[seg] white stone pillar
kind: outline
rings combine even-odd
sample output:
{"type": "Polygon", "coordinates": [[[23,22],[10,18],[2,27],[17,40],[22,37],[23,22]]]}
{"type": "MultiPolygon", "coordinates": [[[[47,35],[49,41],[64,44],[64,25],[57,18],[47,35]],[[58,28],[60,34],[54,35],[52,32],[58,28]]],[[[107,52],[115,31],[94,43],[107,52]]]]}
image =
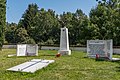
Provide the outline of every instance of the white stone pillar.
{"type": "Polygon", "coordinates": [[[58,52],[59,54],[66,55],[71,55],[71,50],[69,50],[69,41],[68,34],[68,30],[65,26],[65,28],[61,28],[61,32],[60,41],[60,50],[58,52]]]}

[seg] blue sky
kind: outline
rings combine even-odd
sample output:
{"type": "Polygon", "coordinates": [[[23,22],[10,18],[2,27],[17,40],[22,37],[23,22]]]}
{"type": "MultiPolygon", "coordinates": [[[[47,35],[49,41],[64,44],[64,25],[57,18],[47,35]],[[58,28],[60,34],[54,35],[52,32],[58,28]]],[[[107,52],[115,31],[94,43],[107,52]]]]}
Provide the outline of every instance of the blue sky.
{"type": "Polygon", "coordinates": [[[28,4],[35,3],[38,5],[39,9],[42,8],[47,9],[45,10],[49,9],[53,9],[57,14],[62,14],[64,12],[74,12],[78,9],[82,9],[83,12],[87,15],[89,15],[89,13],[91,9],[92,8],[96,6],[96,0],[7,0],[7,7],[6,11],[7,9],[6,17],[6,21],[10,23],[13,22],[18,23],[20,19],[21,18],[23,13],[24,13],[28,6],[28,4]]]}

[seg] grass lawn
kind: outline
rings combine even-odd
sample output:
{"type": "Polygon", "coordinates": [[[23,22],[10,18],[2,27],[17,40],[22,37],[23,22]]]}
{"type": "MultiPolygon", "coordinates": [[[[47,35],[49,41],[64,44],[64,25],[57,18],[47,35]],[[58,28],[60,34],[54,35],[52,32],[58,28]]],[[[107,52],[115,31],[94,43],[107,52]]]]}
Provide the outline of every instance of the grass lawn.
{"type": "MultiPolygon", "coordinates": [[[[54,55],[58,52],[54,50],[39,50],[39,56],[35,57],[7,57],[8,54],[16,54],[16,50],[14,49],[3,49],[3,51],[0,51],[0,80],[120,80],[120,62],[101,61],[95,61],[95,59],[85,58],[84,58],[86,55],[87,54],[79,51],[72,51],[72,55],[70,56],[62,56],[56,59],[54,55]],[[17,72],[7,71],[5,70],[11,67],[15,66],[19,64],[27,61],[32,59],[51,59],[55,60],[55,63],[53,63],[48,66],[47,67],[37,71],[34,73],[27,73],[17,72]]],[[[114,57],[119,57],[120,59],[120,55],[114,55],[114,57]]]]}

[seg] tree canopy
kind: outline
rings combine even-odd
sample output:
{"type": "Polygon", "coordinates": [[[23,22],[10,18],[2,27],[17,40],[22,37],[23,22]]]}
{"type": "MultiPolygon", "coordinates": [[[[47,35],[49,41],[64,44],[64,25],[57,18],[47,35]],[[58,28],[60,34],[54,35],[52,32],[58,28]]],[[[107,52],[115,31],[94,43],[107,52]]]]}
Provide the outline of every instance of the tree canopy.
{"type": "Polygon", "coordinates": [[[4,40],[4,35],[6,23],[6,0],[0,0],[0,50],[2,47],[3,43],[5,39],[4,40]]]}
{"type": "Polygon", "coordinates": [[[5,34],[7,36],[5,37],[8,43],[29,43],[46,44],[59,44],[60,38],[60,28],[65,27],[67,27],[69,31],[70,46],[71,45],[86,45],[87,40],[94,39],[113,39],[114,43],[114,45],[120,45],[120,33],[119,35],[120,29],[120,1],[118,0],[96,0],[98,3],[95,7],[91,9],[89,16],[86,15],[81,9],[77,9],[74,13],[68,12],[64,12],[61,14],[56,14],[54,10],[50,9],[46,10],[44,8],[40,8],[36,5],[38,4],[29,4],[28,7],[22,16],[18,24],[12,24],[14,23],[8,24],[7,25],[8,28],[7,29],[5,34]]]}

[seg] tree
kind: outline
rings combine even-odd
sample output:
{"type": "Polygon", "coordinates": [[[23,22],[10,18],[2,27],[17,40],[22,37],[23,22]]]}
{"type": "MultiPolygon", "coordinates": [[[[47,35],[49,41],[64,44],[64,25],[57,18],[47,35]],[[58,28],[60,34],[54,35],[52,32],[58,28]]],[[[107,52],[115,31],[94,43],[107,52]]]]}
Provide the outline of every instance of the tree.
{"type": "Polygon", "coordinates": [[[18,24],[14,23],[9,24],[11,23],[7,23],[5,35],[5,38],[8,43],[17,43],[16,40],[16,35],[17,25],[18,24]]]}
{"type": "Polygon", "coordinates": [[[120,7],[119,5],[120,1],[118,0],[101,0],[103,1],[98,1],[98,4],[96,8],[91,9],[90,14],[90,19],[91,23],[95,26],[93,27],[94,29],[93,36],[97,36],[94,38],[99,39],[113,39],[114,41],[114,45],[116,45],[120,44],[119,38],[120,36],[119,34],[120,30],[120,16],[119,18],[120,14],[120,7]]]}
{"type": "Polygon", "coordinates": [[[29,44],[35,44],[35,42],[28,34],[25,28],[18,28],[15,33],[16,43],[20,43],[29,44]]]}
{"type": "Polygon", "coordinates": [[[71,40],[73,36],[74,37],[74,41],[72,41],[76,44],[75,45],[79,44],[77,45],[85,45],[88,39],[90,39],[91,35],[91,34],[89,26],[89,20],[87,16],[87,15],[84,14],[82,10],[78,9],[77,9],[75,13],[74,12],[72,20],[73,28],[71,32],[74,32],[74,34],[71,38],[71,40]]]}
{"type": "Polygon", "coordinates": [[[1,51],[4,40],[4,31],[6,24],[6,0],[0,0],[0,49],[1,51]]]}
{"type": "Polygon", "coordinates": [[[55,11],[51,10],[53,9],[48,9],[48,12],[51,16],[52,21],[49,19],[51,22],[51,23],[48,24],[52,24],[49,32],[49,39],[46,41],[51,44],[50,42],[51,40],[52,44],[59,44],[60,42],[60,24],[58,18],[60,16],[56,15],[55,16],[55,11]]]}
{"type": "Polygon", "coordinates": [[[16,43],[14,44],[21,43],[30,43],[28,44],[32,43],[36,43],[35,42],[28,34],[26,29],[21,27],[17,27],[19,26],[15,23],[10,23],[12,24],[7,23],[7,27],[5,35],[5,38],[8,43],[16,43]]]}
{"type": "Polygon", "coordinates": [[[26,29],[29,36],[30,34],[30,37],[33,33],[32,34],[33,29],[36,24],[33,23],[36,23],[36,20],[34,19],[36,16],[38,12],[38,8],[37,4],[30,4],[29,3],[28,8],[22,16],[22,18],[19,22],[18,27],[21,27],[26,29]]]}
{"type": "Polygon", "coordinates": [[[56,16],[54,11],[52,9],[48,9],[48,11],[47,11],[42,8],[42,9],[39,10],[38,14],[35,18],[36,22],[34,28],[32,36],[33,38],[36,42],[37,43],[44,44],[48,44],[46,43],[50,44],[53,43],[51,44],[57,43],[56,37],[57,39],[59,34],[59,30],[58,26],[59,28],[59,23],[57,19],[57,16],[56,16]]]}
{"type": "Polygon", "coordinates": [[[88,28],[89,23],[89,20],[87,16],[81,11],[83,10],[77,9],[75,13],[68,12],[66,13],[64,12],[61,16],[60,14],[60,19],[59,20],[62,28],[63,27],[67,27],[69,30],[69,36],[70,44],[72,45],[76,45],[79,44],[77,45],[83,44],[81,45],[85,44],[87,39],[89,39],[89,34],[90,36],[89,31],[89,26],[88,28]]]}
{"type": "Polygon", "coordinates": [[[63,12],[63,14],[61,14],[59,20],[60,26],[61,28],[65,27],[69,28],[68,29],[69,40],[70,44],[74,44],[75,42],[74,43],[75,39],[75,38],[73,30],[72,17],[73,19],[73,13],[69,12],[65,12],[67,13],[63,12]]]}

